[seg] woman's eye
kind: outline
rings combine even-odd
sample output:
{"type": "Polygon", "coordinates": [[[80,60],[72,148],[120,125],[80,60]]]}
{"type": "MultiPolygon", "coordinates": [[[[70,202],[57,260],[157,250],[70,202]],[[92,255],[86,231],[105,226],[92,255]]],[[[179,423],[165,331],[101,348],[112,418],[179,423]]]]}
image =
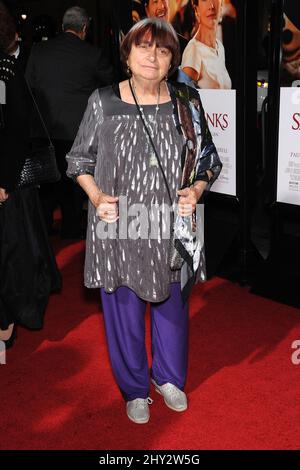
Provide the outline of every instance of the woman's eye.
{"type": "Polygon", "coordinates": [[[167,56],[169,54],[169,50],[165,48],[159,48],[159,53],[164,56],[167,56]]]}

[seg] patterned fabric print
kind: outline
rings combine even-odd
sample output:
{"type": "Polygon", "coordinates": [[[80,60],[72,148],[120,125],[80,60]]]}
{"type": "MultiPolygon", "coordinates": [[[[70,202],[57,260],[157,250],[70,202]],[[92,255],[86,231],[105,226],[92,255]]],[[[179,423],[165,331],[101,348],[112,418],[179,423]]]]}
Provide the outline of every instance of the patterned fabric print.
{"type": "MultiPolygon", "coordinates": [[[[185,161],[181,185],[184,187],[188,186],[201,177],[206,170],[210,170],[214,173],[207,187],[207,191],[217,178],[221,170],[222,166],[205,119],[204,112],[198,93],[194,90],[183,85],[172,90],[177,99],[178,118],[187,143],[185,161]],[[189,96],[192,92],[193,96],[189,96]]],[[[183,217],[178,214],[175,221],[175,234],[178,239],[177,247],[185,261],[186,266],[182,269],[181,278],[181,286],[183,290],[185,285],[191,285],[192,278],[196,282],[195,274],[197,274],[197,280],[205,281],[206,277],[205,259],[204,250],[204,216],[203,207],[197,207],[197,215],[194,213],[192,217],[183,217]],[[197,229],[196,236],[194,230],[197,229]]]]}
{"type": "Polygon", "coordinates": [[[6,58],[1,58],[0,61],[0,80],[6,83],[7,82],[12,78],[15,76],[15,70],[16,64],[14,59],[6,58]]]}
{"type": "MultiPolygon", "coordinates": [[[[90,287],[104,287],[107,292],[112,292],[122,285],[128,286],[142,299],[153,302],[164,301],[169,295],[170,283],[180,281],[180,271],[171,271],[169,267],[169,224],[164,210],[155,231],[153,222],[157,219],[157,207],[169,203],[166,187],[159,167],[150,165],[152,150],[142,123],[137,113],[135,105],[128,104],[113,96],[109,107],[104,107],[99,93],[95,92],[90,99],[85,115],[72,149],[67,158],[69,163],[68,174],[73,177],[94,170],[95,181],[105,193],[120,196],[119,208],[120,218],[116,224],[105,224],[100,221],[90,203],[85,268],[85,286],[90,287]],[[140,205],[140,211],[153,209],[148,220],[149,226],[145,228],[135,224],[136,218],[131,210],[133,204],[140,205]],[[111,235],[116,234],[118,239],[102,239],[98,236],[106,229],[111,235]],[[135,239],[124,239],[124,233],[135,233],[135,239]],[[128,220],[128,230],[125,229],[128,220]],[[148,240],[148,231],[151,235],[148,240]]],[[[180,186],[181,176],[180,161],[184,138],[177,132],[174,120],[172,103],[161,104],[157,117],[158,127],[155,133],[154,142],[159,153],[170,187],[172,198],[176,200],[176,193],[180,186]]],[[[148,105],[143,107],[145,116],[153,120],[155,113],[155,106],[148,105]]]]}

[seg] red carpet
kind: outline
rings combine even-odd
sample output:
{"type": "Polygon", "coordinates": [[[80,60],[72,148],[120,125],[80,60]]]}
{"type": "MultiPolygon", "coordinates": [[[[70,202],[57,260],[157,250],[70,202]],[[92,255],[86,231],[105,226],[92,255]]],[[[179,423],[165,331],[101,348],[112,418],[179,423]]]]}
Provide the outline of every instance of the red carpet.
{"type": "Polygon", "coordinates": [[[190,364],[187,388],[190,404],[188,411],[182,414],[173,412],[164,406],[162,398],[152,390],[151,421],[146,425],[136,425],[127,419],[122,401],[110,370],[103,329],[102,317],[99,313],[99,291],[86,291],[82,286],[82,270],[85,245],[81,242],[70,245],[59,243],[56,248],[58,261],[63,274],[64,284],[62,295],[52,296],[46,316],[44,329],[38,333],[19,328],[17,341],[12,349],[7,352],[7,365],[0,365],[1,383],[0,393],[1,411],[1,449],[300,449],[300,440],[298,430],[300,415],[299,387],[300,367],[291,363],[291,343],[300,337],[300,311],[251,295],[246,290],[221,279],[215,279],[195,289],[191,302],[190,343],[190,364]]]}

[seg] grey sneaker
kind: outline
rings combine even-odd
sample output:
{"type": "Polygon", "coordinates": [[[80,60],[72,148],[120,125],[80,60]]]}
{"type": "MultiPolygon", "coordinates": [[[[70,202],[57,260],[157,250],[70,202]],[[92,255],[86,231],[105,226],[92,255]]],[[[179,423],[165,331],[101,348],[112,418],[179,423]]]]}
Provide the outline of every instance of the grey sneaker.
{"type": "Polygon", "coordinates": [[[177,387],[170,383],[166,383],[160,386],[152,378],[151,380],[155,387],[155,390],[163,396],[166,405],[171,409],[175,411],[180,412],[187,410],[187,398],[186,394],[177,387]]]}
{"type": "Polygon", "coordinates": [[[128,418],[132,421],[138,424],[144,424],[148,422],[150,418],[150,414],[149,407],[148,405],[153,403],[153,400],[149,397],[145,399],[139,398],[137,398],[126,403],[126,410],[128,418]]]}

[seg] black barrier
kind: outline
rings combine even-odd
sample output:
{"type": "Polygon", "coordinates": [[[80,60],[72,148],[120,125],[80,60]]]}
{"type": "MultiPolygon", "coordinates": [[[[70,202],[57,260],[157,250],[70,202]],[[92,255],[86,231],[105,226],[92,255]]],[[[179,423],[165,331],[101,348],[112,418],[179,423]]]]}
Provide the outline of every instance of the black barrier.
{"type": "Polygon", "coordinates": [[[131,6],[132,4],[131,0],[102,0],[97,3],[97,10],[100,26],[100,44],[103,49],[105,54],[110,60],[114,68],[116,81],[124,80],[124,73],[121,66],[119,48],[120,50],[120,42],[132,24],[131,6]]]}
{"type": "Polygon", "coordinates": [[[237,72],[236,81],[236,136],[236,156],[236,197],[225,196],[212,193],[208,195],[206,207],[206,231],[205,236],[207,253],[208,273],[211,275],[217,272],[221,275],[238,281],[244,284],[249,284],[253,276],[253,271],[260,257],[259,253],[251,242],[250,229],[255,196],[255,173],[257,149],[256,134],[256,86],[257,58],[256,39],[253,33],[258,22],[257,0],[251,1],[236,1],[237,17],[236,68],[237,72]]]}
{"type": "Polygon", "coordinates": [[[266,117],[267,127],[267,132],[265,153],[266,157],[266,169],[264,179],[266,204],[269,208],[271,226],[270,235],[270,250],[267,260],[261,267],[253,283],[253,292],[294,306],[300,306],[300,299],[298,294],[300,251],[299,237],[300,225],[300,207],[289,203],[279,202],[277,197],[278,185],[279,118],[280,112],[280,100],[281,86],[291,86],[293,79],[288,79],[288,75],[282,68],[283,50],[283,45],[290,43],[293,34],[288,30],[283,31],[285,23],[285,13],[291,17],[296,28],[299,23],[298,2],[294,0],[272,0],[271,9],[270,36],[270,56],[268,102],[266,117]]]}

